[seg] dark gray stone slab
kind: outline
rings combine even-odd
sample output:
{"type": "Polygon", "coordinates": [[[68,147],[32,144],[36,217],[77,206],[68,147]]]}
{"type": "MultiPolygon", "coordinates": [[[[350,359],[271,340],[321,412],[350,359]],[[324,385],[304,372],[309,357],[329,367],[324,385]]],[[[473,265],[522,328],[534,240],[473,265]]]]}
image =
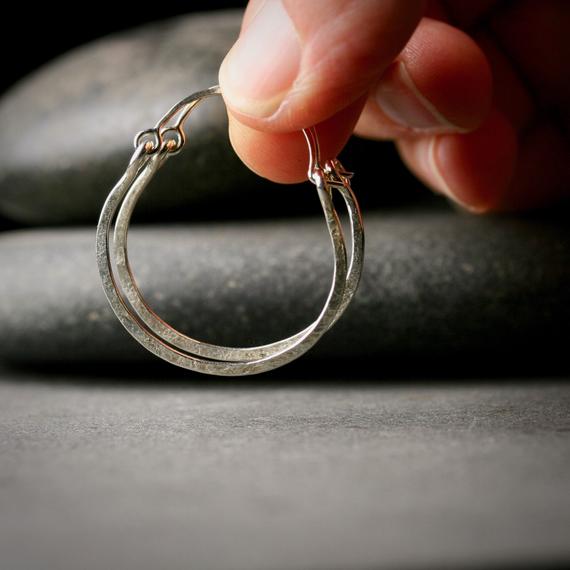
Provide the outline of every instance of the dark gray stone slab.
{"type": "MultiPolygon", "coordinates": [[[[457,359],[466,373],[476,366],[494,375],[501,364],[511,370],[535,362],[543,369],[555,360],[564,361],[570,336],[570,230],[565,222],[479,218],[447,211],[407,210],[366,215],[367,249],[362,285],[345,315],[306,357],[326,357],[333,369],[337,359],[374,357],[380,369],[389,358],[401,369],[412,365],[416,358],[429,358],[439,367],[457,359]]],[[[130,252],[135,274],[150,304],[167,320],[185,332],[203,340],[237,346],[269,342],[301,329],[318,315],[330,284],[332,264],[330,246],[322,219],[295,220],[132,228],[130,252]]],[[[104,297],[94,262],[94,228],[81,229],[17,231],[0,234],[0,359],[16,362],[137,361],[152,358],[117,322],[104,297]]]]}
{"type": "MultiPolygon", "coordinates": [[[[87,221],[95,222],[105,197],[116,180],[121,175],[132,152],[134,133],[152,126],[176,102],[191,93],[216,84],[219,64],[237,36],[241,19],[241,11],[225,11],[181,17],[103,39],[75,50],[41,69],[17,85],[0,100],[0,211],[8,217],[32,224],[87,221]]],[[[178,212],[182,206],[193,205],[207,199],[215,202],[222,195],[234,194],[240,188],[254,188],[260,181],[243,166],[233,152],[227,137],[226,111],[221,100],[204,103],[191,117],[188,144],[184,155],[170,162],[141,202],[141,214],[155,217],[165,212],[178,212]]]]}
{"type": "Polygon", "coordinates": [[[272,388],[259,384],[207,382],[165,385],[162,377],[147,385],[126,384],[118,377],[99,383],[96,378],[66,379],[36,375],[0,379],[0,565],[7,570],[64,570],[114,568],[143,570],[203,568],[218,569],[328,569],[543,568],[570,562],[570,452],[570,388],[543,380],[535,384],[429,387],[425,383],[395,386],[336,384],[309,386],[282,383],[272,388]]]}

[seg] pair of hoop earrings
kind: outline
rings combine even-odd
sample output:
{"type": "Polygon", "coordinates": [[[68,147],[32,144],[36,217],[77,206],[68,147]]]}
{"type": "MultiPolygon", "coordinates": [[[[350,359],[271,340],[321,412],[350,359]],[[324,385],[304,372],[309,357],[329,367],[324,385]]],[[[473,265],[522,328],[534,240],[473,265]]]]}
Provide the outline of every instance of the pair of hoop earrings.
{"type": "Polygon", "coordinates": [[[105,294],[118,319],[131,335],[148,350],[157,356],[175,365],[198,372],[223,376],[251,375],[264,372],[289,363],[309,350],[338,320],[354,296],[361,276],[364,251],[364,232],[358,203],[350,185],[351,174],[345,170],[336,158],[321,163],[316,129],[303,129],[309,152],[308,178],[316,187],[331,240],[334,257],[333,279],[324,307],[315,321],[303,330],[285,339],[269,344],[252,347],[225,347],[196,340],[178,331],[163,321],[146,302],[135,280],[129,261],[127,246],[127,234],[132,214],[138,200],[151,179],[170,157],[181,151],[185,141],[183,126],[191,111],[204,99],[221,93],[218,85],[208,89],[192,94],[172,107],[153,128],[137,134],[134,141],[135,151],[125,172],[110,193],[103,207],[97,229],[96,242],[97,262],[105,294]],[[351,238],[351,249],[349,258],[342,229],[332,198],[333,189],[339,191],[346,205],[350,222],[351,238]]]}

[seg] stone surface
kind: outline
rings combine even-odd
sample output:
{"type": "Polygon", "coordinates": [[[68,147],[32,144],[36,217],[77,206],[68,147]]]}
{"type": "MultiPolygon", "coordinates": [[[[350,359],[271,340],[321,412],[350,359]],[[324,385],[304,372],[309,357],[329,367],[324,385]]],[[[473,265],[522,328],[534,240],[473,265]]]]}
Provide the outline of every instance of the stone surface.
{"type": "MultiPolygon", "coordinates": [[[[464,374],[477,368],[494,375],[501,365],[511,372],[535,362],[543,371],[554,362],[565,362],[570,331],[570,229],[564,220],[480,218],[444,210],[396,210],[365,215],[367,246],[364,274],[360,289],[345,315],[306,357],[326,357],[331,370],[339,358],[376,358],[374,365],[384,370],[390,360],[404,370],[419,358],[432,360],[432,371],[458,360],[464,374]]],[[[148,300],[165,319],[196,338],[224,344],[242,346],[275,340],[302,328],[317,316],[329,287],[332,264],[329,240],[323,221],[317,218],[157,227],[134,226],[130,234],[130,249],[134,272],[148,300]]],[[[16,362],[122,361],[155,360],[124,331],[110,310],[102,292],[94,256],[94,228],[84,229],[25,230],[0,233],[0,266],[4,272],[0,285],[0,359],[16,362]]]]}
{"type": "MultiPolygon", "coordinates": [[[[7,216],[29,223],[96,221],[104,199],[114,183],[122,173],[132,152],[134,133],[152,126],[174,103],[191,93],[216,84],[219,64],[237,36],[242,11],[224,11],[182,17],[105,38],[75,50],[41,69],[14,87],[0,102],[0,211],[7,216]]],[[[141,203],[142,215],[179,212],[181,206],[190,206],[207,199],[214,202],[242,187],[253,188],[260,181],[239,162],[228,141],[226,113],[221,99],[204,103],[192,116],[188,124],[189,139],[185,154],[169,162],[141,203]]]]}
{"type": "Polygon", "coordinates": [[[125,383],[122,378],[5,376],[0,383],[0,565],[5,569],[64,570],[113,568],[144,570],[201,568],[220,569],[323,569],[548,568],[570,562],[570,455],[570,387],[541,380],[533,384],[449,386],[356,384],[352,383],[307,385],[283,382],[273,385],[200,379],[200,383],[171,383],[159,376],[150,384],[125,383]]]}

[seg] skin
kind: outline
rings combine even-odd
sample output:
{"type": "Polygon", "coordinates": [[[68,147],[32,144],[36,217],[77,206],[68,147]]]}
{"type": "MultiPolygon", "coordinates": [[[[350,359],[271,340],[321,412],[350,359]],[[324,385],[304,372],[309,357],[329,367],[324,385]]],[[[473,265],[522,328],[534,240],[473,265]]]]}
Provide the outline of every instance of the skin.
{"type": "Polygon", "coordinates": [[[570,195],[570,76],[566,67],[570,57],[570,3],[566,0],[444,0],[428,2],[410,0],[251,0],[246,8],[240,37],[221,65],[219,80],[230,118],[230,138],[237,153],[255,173],[277,182],[290,183],[306,180],[306,146],[299,130],[316,124],[325,157],[336,157],[353,132],[371,139],[393,139],[404,162],[427,186],[473,213],[520,210],[548,205],[570,195]]]}

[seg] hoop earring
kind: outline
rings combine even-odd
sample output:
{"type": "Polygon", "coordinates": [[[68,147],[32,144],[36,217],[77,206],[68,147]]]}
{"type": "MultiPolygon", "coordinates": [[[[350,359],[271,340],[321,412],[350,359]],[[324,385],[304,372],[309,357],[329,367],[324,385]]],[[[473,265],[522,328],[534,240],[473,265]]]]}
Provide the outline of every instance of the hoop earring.
{"type": "Polygon", "coordinates": [[[359,206],[350,185],[351,174],[345,170],[337,159],[328,160],[321,164],[317,135],[315,128],[303,129],[309,152],[308,178],[316,186],[331,239],[334,256],[334,267],[332,284],[323,309],[315,321],[303,330],[285,339],[269,344],[247,348],[218,346],[194,339],[176,330],[162,320],[146,302],[135,280],[128,258],[127,235],[132,213],[140,196],[152,178],[168,158],[180,152],[185,142],[183,126],[191,111],[203,100],[214,95],[220,95],[219,85],[193,94],[172,107],[153,128],[137,134],[134,141],[135,150],[124,174],[109,194],[102,209],[97,229],[96,242],[97,263],[105,294],[119,321],[136,340],[157,356],[177,366],[203,373],[226,376],[249,375],[264,372],[287,364],[309,350],[341,316],[353,297],[358,285],[362,271],[364,250],[364,233],[359,206]],[[349,262],[342,229],[332,198],[333,189],[339,191],[347,207],[352,238],[349,262]],[[109,236],[114,225],[112,243],[109,236]]]}

